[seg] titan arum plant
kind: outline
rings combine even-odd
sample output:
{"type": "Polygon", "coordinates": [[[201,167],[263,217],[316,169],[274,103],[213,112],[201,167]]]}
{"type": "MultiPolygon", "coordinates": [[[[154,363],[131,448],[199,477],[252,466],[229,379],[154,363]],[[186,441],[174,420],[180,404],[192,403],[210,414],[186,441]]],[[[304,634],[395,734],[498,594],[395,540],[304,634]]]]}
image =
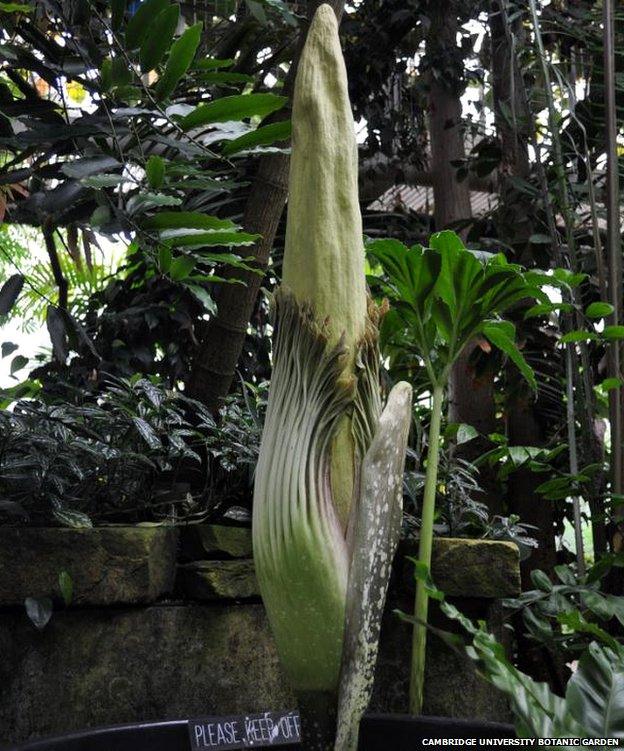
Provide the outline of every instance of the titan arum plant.
{"type": "Polygon", "coordinates": [[[421,714],[423,701],[428,605],[431,589],[428,574],[431,562],[441,424],[444,396],[452,368],[467,345],[476,341],[486,350],[493,346],[501,350],[517,367],[531,386],[535,387],[535,376],[515,343],[515,326],[500,316],[519,302],[536,298],[546,304],[550,301],[538,287],[553,279],[537,272],[524,272],[520,266],[509,263],[503,255],[476,254],[465,248],[457,235],[448,230],[431,236],[428,249],[418,245],[409,249],[397,240],[377,240],[369,243],[367,249],[371,262],[377,262],[384,273],[378,281],[391,303],[391,309],[383,319],[382,334],[387,350],[401,352],[425,370],[431,391],[432,403],[418,558],[410,691],[410,709],[413,714],[421,714]]]}
{"type": "Polygon", "coordinates": [[[329,5],[321,5],[313,18],[299,64],[294,93],[290,189],[282,285],[275,297],[275,328],[272,381],[255,482],[253,526],[254,559],[259,584],[282,664],[297,694],[302,713],[304,742],[306,749],[356,749],[358,723],[369,699],[385,596],[402,517],[402,478],[411,411],[411,386],[401,382],[392,389],[383,408],[379,377],[378,326],[381,312],[367,295],[361,218],[358,201],[356,140],[335,14],[329,5]]]}

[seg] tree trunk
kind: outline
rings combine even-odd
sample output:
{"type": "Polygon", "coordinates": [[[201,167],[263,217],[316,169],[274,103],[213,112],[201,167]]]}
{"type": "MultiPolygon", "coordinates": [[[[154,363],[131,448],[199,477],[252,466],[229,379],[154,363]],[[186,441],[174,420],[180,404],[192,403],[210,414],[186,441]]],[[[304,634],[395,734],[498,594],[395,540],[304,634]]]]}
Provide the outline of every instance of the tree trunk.
{"type": "MultiPolygon", "coordinates": [[[[187,385],[188,394],[204,403],[209,409],[216,411],[229,391],[232,383],[263,277],[255,273],[232,270],[226,274],[243,280],[246,285],[222,284],[217,300],[217,313],[209,322],[200,343],[187,385]]],[[[247,232],[260,234],[262,238],[253,248],[254,265],[262,271],[266,269],[275,237],[288,195],[288,181],[289,159],[287,155],[275,154],[261,157],[244,211],[243,225],[247,232]]],[[[294,83],[298,58],[307,34],[307,23],[301,32],[301,41],[284,86],[284,94],[290,95],[294,83]]],[[[308,18],[312,17],[317,7],[321,4],[320,0],[308,0],[308,18]]],[[[331,4],[340,20],[344,4],[341,0],[332,0],[331,4]]]]}
{"type": "Polygon", "coordinates": [[[528,148],[533,121],[525,93],[524,82],[517,64],[517,48],[522,46],[525,35],[521,20],[516,18],[509,27],[504,1],[492,0],[489,21],[491,33],[491,71],[495,119],[502,157],[499,169],[500,199],[496,222],[499,235],[517,252],[517,261],[529,263],[530,259],[526,257],[529,239],[533,231],[534,208],[532,196],[525,191],[518,191],[511,178],[528,179],[531,171],[528,148]]]}
{"type": "MultiPolygon", "coordinates": [[[[514,249],[518,260],[531,265],[529,239],[532,233],[535,211],[531,196],[515,187],[512,178],[529,179],[530,167],[528,147],[533,120],[528,105],[521,73],[517,65],[517,45],[522,43],[524,32],[521,22],[517,20],[509,26],[504,2],[493,0],[491,4],[490,20],[492,56],[491,64],[495,120],[502,153],[502,161],[499,169],[501,186],[499,210],[496,219],[498,232],[501,238],[514,249]]],[[[522,522],[532,524],[538,528],[531,533],[538,539],[539,547],[522,567],[523,583],[530,587],[529,568],[540,568],[550,574],[556,564],[554,538],[554,506],[534,491],[544,479],[527,468],[521,468],[510,477],[508,497],[509,512],[517,514],[522,522]]],[[[510,365],[511,396],[506,407],[507,435],[510,445],[544,446],[546,440],[536,415],[534,402],[510,365]]]]}
{"type": "MultiPolygon", "coordinates": [[[[470,192],[466,181],[459,182],[456,177],[457,168],[451,162],[465,158],[461,100],[462,84],[457,80],[449,80],[440,75],[429,76],[429,128],[434,199],[434,222],[437,231],[447,228],[462,220],[471,219],[470,192]]],[[[431,18],[431,24],[427,40],[427,56],[432,66],[445,61],[450,51],[456,47],[456,38],[458,29],[457,12],[455,0],[442,0],[435,5],[431,18]]]]}

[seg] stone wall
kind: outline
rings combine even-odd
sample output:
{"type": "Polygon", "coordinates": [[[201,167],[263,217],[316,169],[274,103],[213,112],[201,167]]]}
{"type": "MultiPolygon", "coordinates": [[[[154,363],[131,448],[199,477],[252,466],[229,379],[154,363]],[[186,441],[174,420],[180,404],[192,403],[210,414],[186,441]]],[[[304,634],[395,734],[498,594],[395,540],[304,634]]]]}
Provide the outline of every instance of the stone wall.
{"type": "MultiPolygon", "coordinates": [[[[295,702],[279,667],[276,652],[256,587],[248,530],[206,526],[181,531],[161,527],[105,528],[93,530],[0,529],[0,746],[86,727],[124,722],[292,708],[295,702]],[[27,597],[53,596],[56,610],[46,627],[38,631],[27,617],[22,602],[27,597]],[[69,608],[62,603],[58,581],[60,571],[69,572],[75,591],[69,608]]],[[[487,619],[494,630],[499,631],[500,610],[496,599],[519,592],[518,551],[511,544],[463,540],[437,540],[434,551],[433,577],[439,587],[452,595],[467,614],[487,619]]],[[[507,709],[501,696],[478,678],[468,660],[447,650],[438,639],[430,638],[425,709],[427,713],[505,720],[507,709]]],[[[398,557],[384,626],[372,710],[406,712],[412,629],[391,612],[397,607],[409,612],[413,602],[408,546],[398,557]]]]}

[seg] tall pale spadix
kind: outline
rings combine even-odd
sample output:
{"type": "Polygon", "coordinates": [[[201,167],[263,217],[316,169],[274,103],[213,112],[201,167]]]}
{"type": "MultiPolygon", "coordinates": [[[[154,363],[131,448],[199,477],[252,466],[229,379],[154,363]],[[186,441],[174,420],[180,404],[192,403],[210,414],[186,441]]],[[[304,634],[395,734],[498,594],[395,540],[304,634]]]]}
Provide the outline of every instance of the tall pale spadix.
{"type": "Polygon", "coordinates": [[[411,404],[411,388],[399,383],[391,393],[382,415],[378,367],[377,326],[379,313],[366,294],[362,232],[357,189],[357,150],[336,18],[329,5],[321,5],[313,18],[299,65],[293,102],[293,133],[288,216],[282,287],[276,295],[276,328],[271,388],[255,484],[253,526],[254,556],[259,584],[284,668],[299,696],[323,697],[335,706],[339,695],[341,723],[336,748],[355,748],[357,724],[353,719],[366,705],[388,577],[400,527],[402,476],[411,404]]]}
{"type": "MultiPolygon", "coordinates": [[[[342,379],[347,382],[354,372],[355,351],[366,331],[367,301],[363,265],[362,222],[358,199],[358,160],[354,124],[348,95],[347,76],[338,36],[336,17],[330,6],[324,4],[315,14],[300,61],[294,93],[292,117],[292,145],[286,237],[282,279],[284,287],[301,303],[312,303],[317,321],[329,320],[327,332],[330,344],[336,344],[341,336],[348,354],[342,379]]],[[[332,490],[337,513],[344,527],[352,504],[354,481],[354,447],[348,418],[344,418],[339,426],[332,448],[332,490]]]]}

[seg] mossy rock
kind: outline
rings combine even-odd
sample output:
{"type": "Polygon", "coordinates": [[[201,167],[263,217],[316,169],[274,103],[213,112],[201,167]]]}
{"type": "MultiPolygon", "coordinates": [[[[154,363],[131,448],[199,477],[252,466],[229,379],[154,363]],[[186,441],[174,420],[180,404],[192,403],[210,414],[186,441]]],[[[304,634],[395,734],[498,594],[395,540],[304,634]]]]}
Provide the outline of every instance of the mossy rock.
{"type": "Polygon", "coordinates": [[[480,598],[499,598],[517,596],[520,592],[519,548],[511,542],[457,538],[436,538],[433,545],[431,572],[433,580],[437,586],[449,596],[480,598]]]}
{"type": "Polygon", "coordinates": [[[255,574],[253,562],[250,558],[241,560],[213,561],[200,561],[179,566],[177,578],[177,590],[187,597],[200,600],[235,599],[241,599],[260,596],[255,574]]]}
{"type": "Polygon", "coordinates": [[[249,558],[252,554],[252,540],[250,528],[208,524],[202,524],[195,527],[204,551],[209,554],[225,553],[235,558],[249,558]]]}
{"type": "Polygon", "coordinates": [[[166,527],[128,527],[121,526],[84,529],[56,528],[24,528],[0,527],[0,606],[22,605],[26,597],[60,597],[59,574],[64,570],[70,575],[73,585],[72,605],[97,605],[153,602],[171,591],[174,583],[177,546],[177,530],[166,527]]]}
{"type": "Polygon", "coordinates": [[[295,708],[295,701],[282,674],[264,610],[260,604],[232,605],[163,604],[141,607],[92,608],[55,613],[44,631],[36,631],[23,612],[4,613],[0,618],[0,748],[24,741],[32,737],[59,734],[85,728],[118,723],[235,714],[295,708]]]}

